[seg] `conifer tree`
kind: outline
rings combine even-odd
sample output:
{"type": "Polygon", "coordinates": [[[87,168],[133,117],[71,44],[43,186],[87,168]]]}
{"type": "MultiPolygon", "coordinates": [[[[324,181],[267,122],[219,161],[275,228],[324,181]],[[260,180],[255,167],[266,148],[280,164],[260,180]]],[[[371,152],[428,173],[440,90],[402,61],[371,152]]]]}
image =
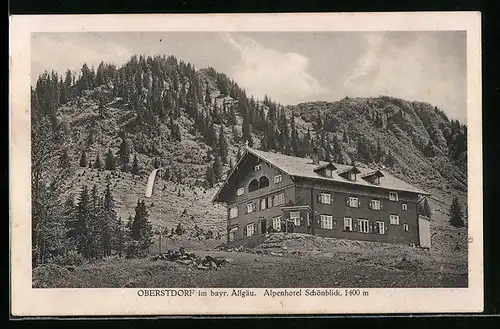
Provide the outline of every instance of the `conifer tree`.
{"type": "Polygon", "coordinates": [[[220,158],[218,154],[216,154],[214,158],[213,169],[213,174],[215,182],[217,182],[221,179],[222,173],[222,166],[220,158]]]}
{"type": "Polygon", "coordinates": [[[225,164],[227,163],[228,151],[228,147],[226,139],[224,133],[223,127],[221,124],[218,140],[218,147],[219,155],[223,164],[225,164]]]}
{"type": "Polygon", "coordinates": [[[98,151],[96,158],[96,160],[94,162],[93,166],[95,169],[99,169],[103,166],[102,165],[100,158],[100,152],[98,151]]]}
{"type": "Polygon", "coordinates": [[[229,161],[228,166],[230,170],[232,169],[234,165],[233,162],[232,158],[229,158],[229,161]]]}
{"type": "Polygon", "coordinates": [[[377,162],[381,162],[384,156],[384,152],[381,146],[380,141],[381,140],[377,140],[377,146],[375,156],[375,161],[377,162]]]}
{"type": "Polygon", "coordinates": [[[140,170],[138,161],[137,156],[138,155],[134,155],[133,164],[132,163],[131,173],[135,175],[138,175],[140,170]]]}
{"type": "Polygon", "coordinates": [[[208,165],[206,170],[205,179],[207,186],[211,188],[212,187],[213,187],[215,183],[214,179],[214,175],[213,168],[211,165],[208,165]]]}
{"type": "Polygon", "coordinates": [[[424,148],[423,151],[424,156],[427,157],[433,157],[437,154],[435,154],[434,145],[431,138],[428,143],[424,148]]]}
{"type": "Polygon", "coordinates": [[[253,143],[251,131],[251,125],[248,117],[246,115],[244,121],[243,119],[242,130],[242,137],[244,141],[248,141],[248,144],[251,148],[253,145],[253,143]]]}
{"type": "Polygon", "coordinates": [[[123,166],[124,164],[128,164],[130,160],[131,150],[130,143],[127,139],[123,138],[121,144],[120,144],[118,153],[119,157],[120,165],[123,166]]]}
{"type": "Polygon", "coordinates": [[[242,156],[241,151],[241,150],[242,149],[238,148],[236,159],[236,162],[238,162],[242,156]]]}
{"type": "Polygon", "coordinates": [[[87,167],[87,158],[85,150],[83,150],[81,154],[81,156],[79,162],[80,167],[87,167]]]}
{"type": "Polygon", "coordinates": [[[464,226],[462,209],[460,204],[458,198],[455,196],[452,201],[452,203],[450,209],[450,224],[455,227],[462,227],[464,226]]]}
{"type": "Polygon", "coordinates": [[[65,169],[67,169],[71,167],[70,158],[68,154],[67,149],[63,149],[59,158],[59,167],[65,169]]]}
{"type": "Polygon", "coordinates": [[[113,153],[109,147],[107,152],[105,162],[105,166],[106,170],[116,170],[116,162],[115,157],[113,153]]]}
{"type": "Polygon", "coordinates": [[[144,200],[139,200],[135,209],[135,215],[131,224],[130,236],[132,240],[138,241],[138,245],[140,254],[145,255],[149,250],[153,243],[153,232],[151,223],[149,221],[149,214],[144,200]]]}
{"type": "Polygon", "coordinates": [[[78,252],[82,254],[85,258],[89,258],[90,254],[89,229],[89,222],[91,210],[90,198],[87,186],[84,185],[80,194],[79,201],[76,210],[76,219],[75,238],[78,252]]]}
{"type": "Polygon", "coordinates": [[[117,216],[113,196],[111,190],[110,183],[109,180],[104,193],[103,202],[103,215],[100,219],[100,226],[102,237],[102,244],[101,246],[104,257],[111,256],[112,246],[116,244],[114,242],[117,237],[113,234],[116,230],[114,226],[118,225],[117,220],[117,216]]]}

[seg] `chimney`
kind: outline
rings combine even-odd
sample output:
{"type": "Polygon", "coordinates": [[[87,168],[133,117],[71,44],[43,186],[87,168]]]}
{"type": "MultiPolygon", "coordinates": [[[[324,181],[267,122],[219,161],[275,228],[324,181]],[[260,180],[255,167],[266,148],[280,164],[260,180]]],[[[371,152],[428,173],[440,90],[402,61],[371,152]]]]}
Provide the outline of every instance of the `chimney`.
{"type": "Polygon", "coordinates": [[[312,156],[313,164],[319,165],[319,152],[317,147],[314,147],[312,151],[312,156]]]}

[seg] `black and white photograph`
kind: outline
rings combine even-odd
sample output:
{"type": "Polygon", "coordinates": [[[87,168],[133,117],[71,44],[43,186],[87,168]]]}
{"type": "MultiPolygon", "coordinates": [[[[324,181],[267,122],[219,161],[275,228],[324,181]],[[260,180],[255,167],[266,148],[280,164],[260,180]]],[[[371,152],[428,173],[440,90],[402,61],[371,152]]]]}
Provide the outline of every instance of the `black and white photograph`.
{"type": "Polygon", "coordinates": [[[31,289],[38,290],[69,288],[134,288],[134,296],[189,296],[197,288],[210,288],[207,296],[228,297],[332,296],[338,294],[368,299],[372,288],[469,288],[470,225],[481,225],[482,217],[470,216],[470,153],[468,97],[468,36],[466,30],[374,30],[353,31],[88,31],[30,32],[30,84],[29,112],[30,195],[25,206],[30,212],[31,289]]]}

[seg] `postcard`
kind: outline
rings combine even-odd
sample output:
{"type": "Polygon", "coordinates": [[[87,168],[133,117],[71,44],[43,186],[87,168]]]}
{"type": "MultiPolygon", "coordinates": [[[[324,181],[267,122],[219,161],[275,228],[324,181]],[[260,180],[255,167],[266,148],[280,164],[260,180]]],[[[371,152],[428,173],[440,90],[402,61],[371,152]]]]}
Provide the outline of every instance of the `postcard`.
{"type": "Polygon", "coordinates": [[[481,312],[483,308],[483,255],[481,89],[481,17],[479,12],[394,12],[390,13],[226,14],[12,16],[10,20],[10,264],[11,314],[17,316],[328,314],[368,314],[481,312]]]}

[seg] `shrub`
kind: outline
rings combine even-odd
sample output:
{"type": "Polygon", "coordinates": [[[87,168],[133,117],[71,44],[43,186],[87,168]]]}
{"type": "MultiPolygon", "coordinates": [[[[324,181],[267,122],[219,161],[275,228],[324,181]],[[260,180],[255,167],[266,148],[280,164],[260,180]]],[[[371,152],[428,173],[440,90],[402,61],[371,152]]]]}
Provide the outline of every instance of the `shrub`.
{"type": "Polygon", "coordinates": [[[79,253],[75,250],[71,250],[61,255],[59,255],[54,259],[54,263],[58,265],[65,266],[76,266],[83,265],[86,261],[82,254],[79,253]]]}

